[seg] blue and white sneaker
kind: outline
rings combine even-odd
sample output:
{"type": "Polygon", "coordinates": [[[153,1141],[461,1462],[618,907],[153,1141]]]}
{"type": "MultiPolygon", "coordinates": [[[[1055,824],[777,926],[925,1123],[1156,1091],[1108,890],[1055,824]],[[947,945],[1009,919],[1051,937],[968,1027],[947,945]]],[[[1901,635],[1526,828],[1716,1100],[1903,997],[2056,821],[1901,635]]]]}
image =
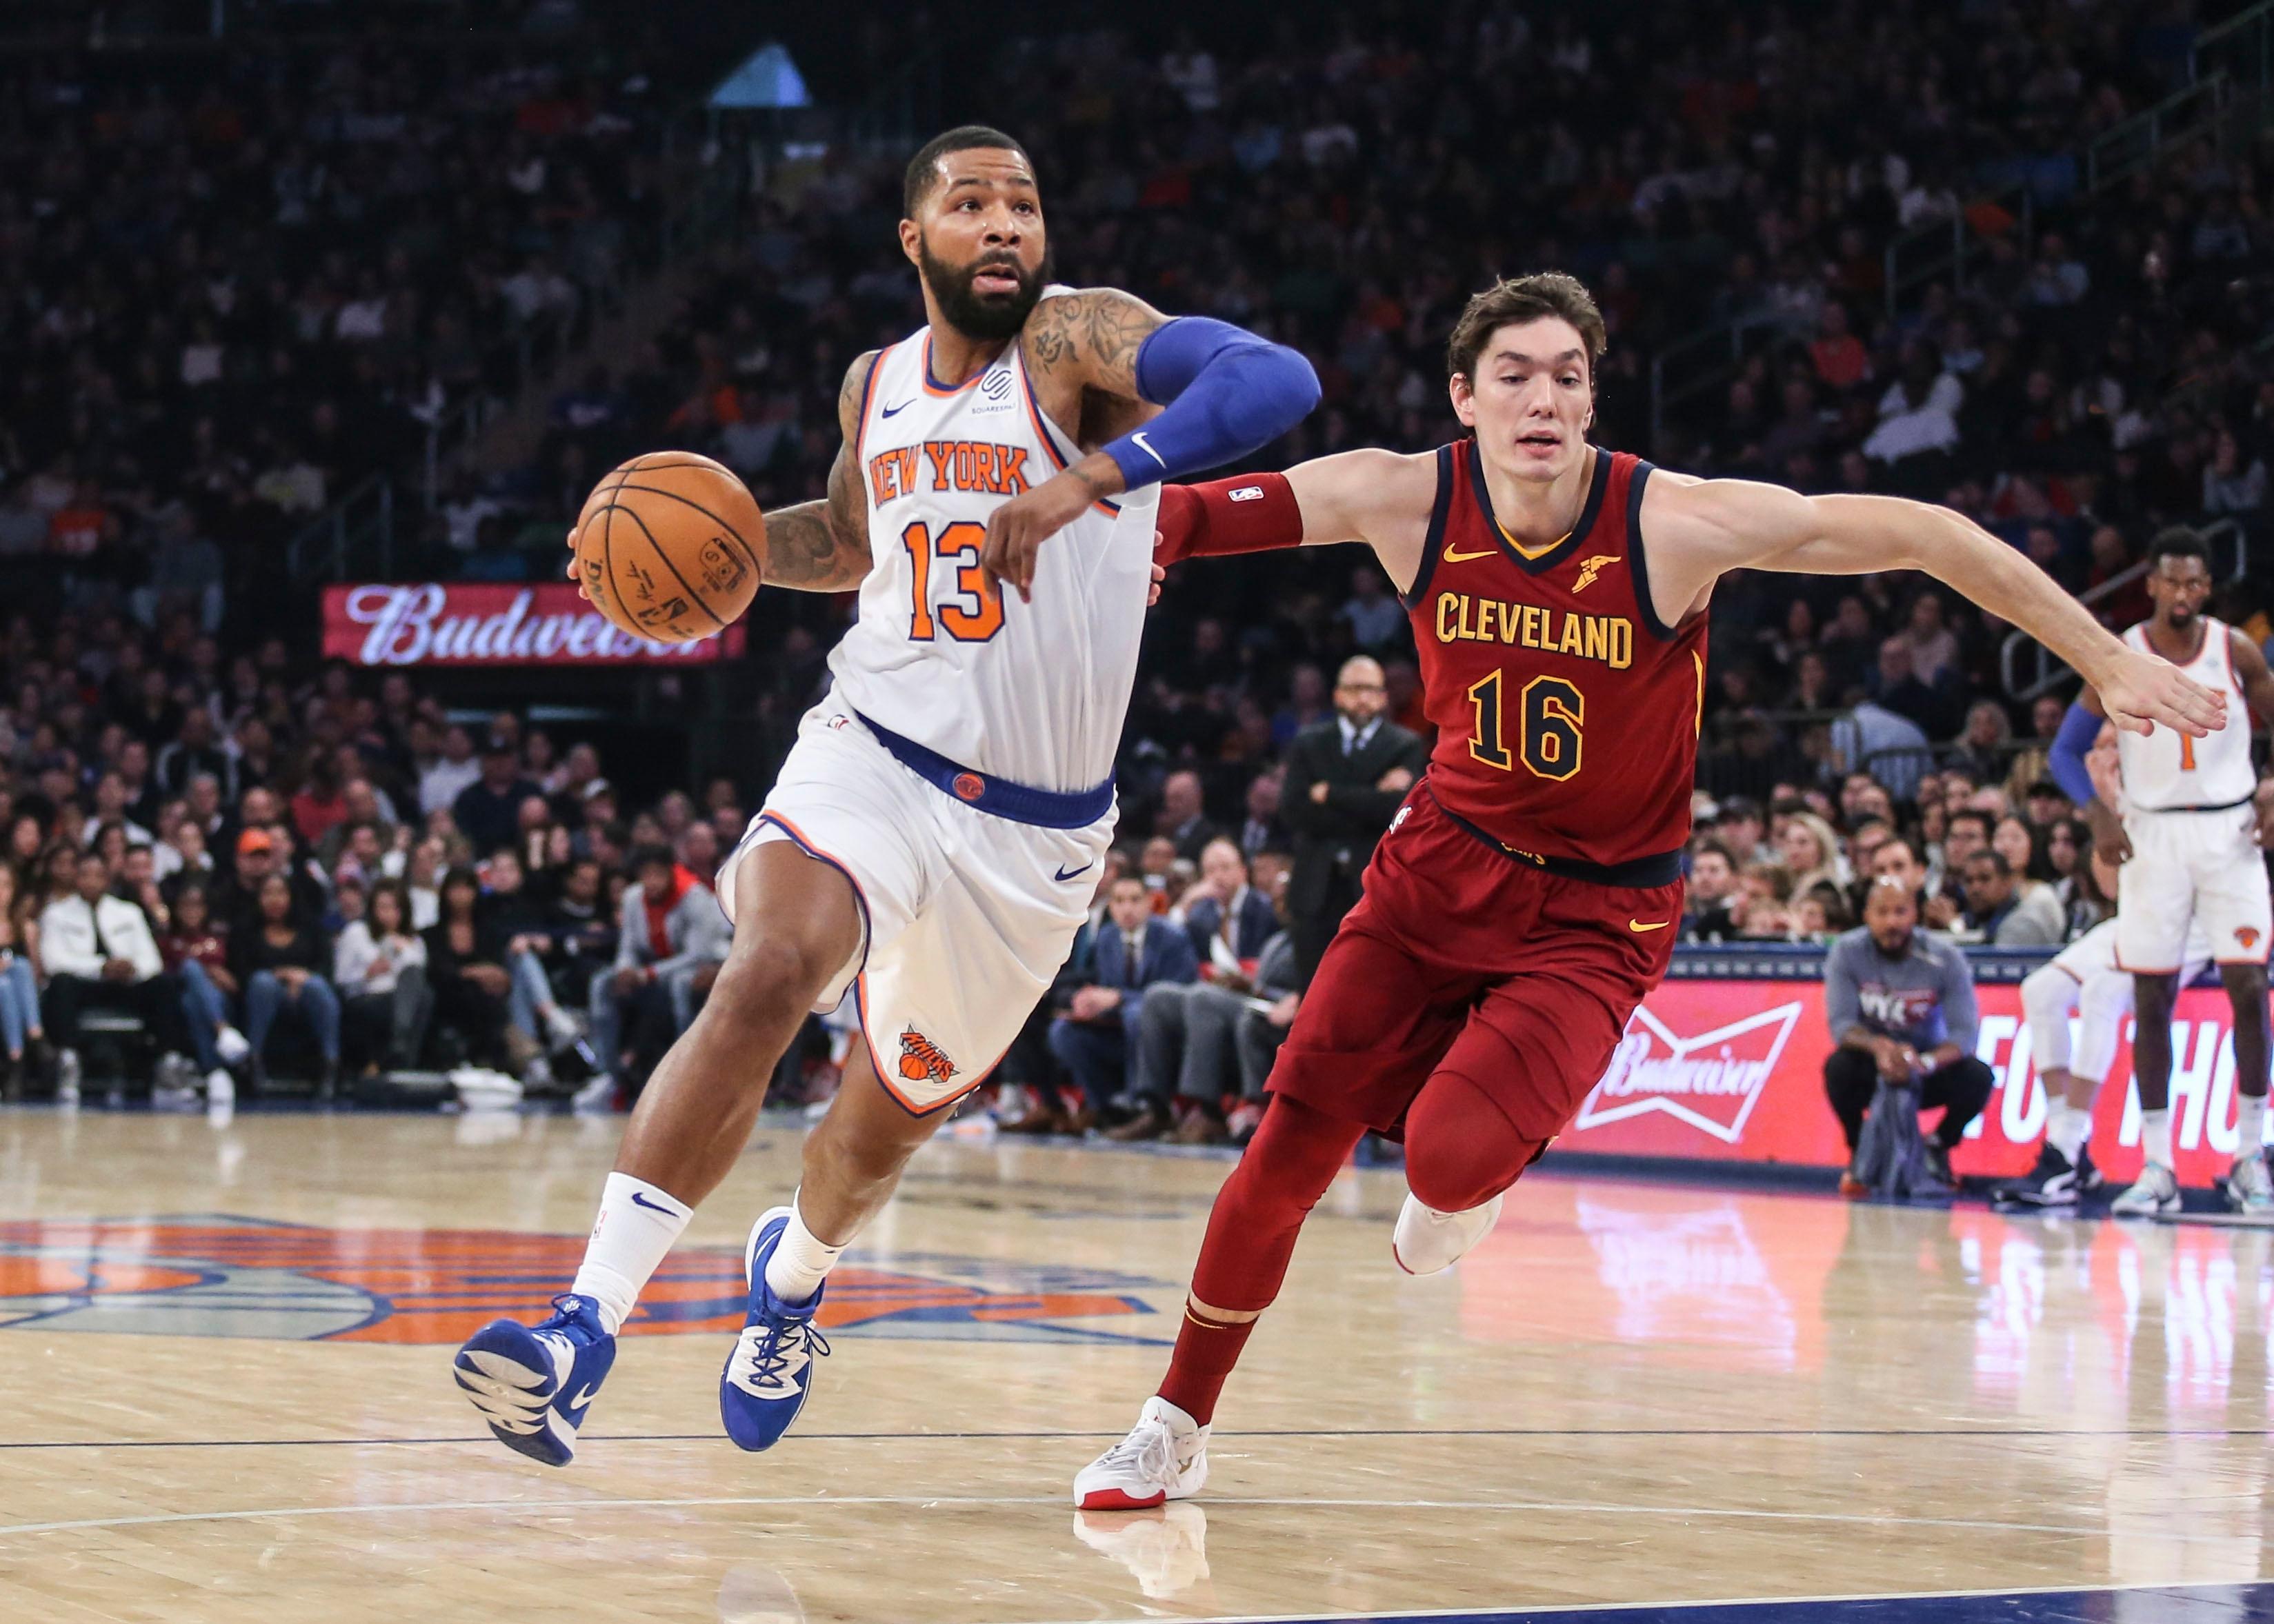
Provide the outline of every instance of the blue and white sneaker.
{"type": "Polygon", "coordinates": [[[809,1395],[813,1361],[831,1350],[812,1321],[826,1288],[817,1288],[809,1301],[794,1305],[784,1303],[765,1285],[765,1268],[793,1214],[787,1205],[763,1214],[749,1234],[745,1251],[749,1306],[745,1327],[722,1375],[719,1389],[721,1418],[730,1440],[747,1451],[763,1451],[779,1441],[800,1413],[809,1395]]]}
{"type": "Polygon", "coordinates": [[[616,1339],[605,1331],[593,1298],[564,1293],[553,1299],[554,1313],[533,1327],[501,1318],[481,1328],[463,1344],[454,1360],[454,1377],[499,1441],[509,1448],[550,1466],[566,1465],[574,1455],[576,1432],[615,1357],[616,1339]]]}

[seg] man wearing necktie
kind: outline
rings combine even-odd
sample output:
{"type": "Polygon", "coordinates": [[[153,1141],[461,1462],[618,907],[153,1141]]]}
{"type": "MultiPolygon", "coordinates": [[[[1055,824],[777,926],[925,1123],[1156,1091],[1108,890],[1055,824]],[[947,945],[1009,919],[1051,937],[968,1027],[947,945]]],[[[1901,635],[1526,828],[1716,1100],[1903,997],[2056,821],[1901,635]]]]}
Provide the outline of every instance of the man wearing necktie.
{"type": "Polygon", "coordinates": [[[1082,1089],[1091,1110],[1100,1116],[1133,1114],[1119,1098],[1148,989],[1163,983],[1189,983],[1199,976],[1198,960],[1184,928],[1152,914],[1150,897],[1141,876],[1116,878],[1109,891],[1107,916],[1095,940],[1093,983],[1075,989],[1065,1012],[1052,1023],[1049,1042],[1051,1049],[1082,1089]]]}
{"type": "Polygon", "coordinates": [[[1336,715],[1300,731],[1291,744],[1279,815],[1294,835],[1294,859],[1287,908],[1299,974],[1306,985],[1343,917],[1360,897],[1360,877],[1382,832],[1427,763],[1427,747],[1419,736],[1387,719],[1384,672],[1376,660],[1360,655],[1344,663],[1333,695],[1336,715]]]}

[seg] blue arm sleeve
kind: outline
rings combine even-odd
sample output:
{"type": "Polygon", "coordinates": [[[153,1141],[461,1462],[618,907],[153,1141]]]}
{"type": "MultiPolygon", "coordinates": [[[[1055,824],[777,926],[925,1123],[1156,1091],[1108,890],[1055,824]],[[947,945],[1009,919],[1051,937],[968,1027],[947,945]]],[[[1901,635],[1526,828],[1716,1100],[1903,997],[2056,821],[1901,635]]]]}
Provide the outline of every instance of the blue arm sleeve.
{"type": "Polygon", "coordinates": [[[2071,704],[2049,752],[2049,769],[2057,786],[2081,807],[2089,804],[2096,796],[2084,757],[2098,734],[2103,720],[2079,704],[2071,704]]]}
{"type": "Polygon", "coordinates": [[[1127,489],[1201,472],[1252,453],[1295,425],[1317,404],[1321,392],[1314,369],[1300,354],[1221,321],[1187,316],[1171,320],[1148,336],[1139,350],[1135,371],[1140,395],[1165,408],[1144,427],[1103,447],[1122,471],[1127,489]]]}

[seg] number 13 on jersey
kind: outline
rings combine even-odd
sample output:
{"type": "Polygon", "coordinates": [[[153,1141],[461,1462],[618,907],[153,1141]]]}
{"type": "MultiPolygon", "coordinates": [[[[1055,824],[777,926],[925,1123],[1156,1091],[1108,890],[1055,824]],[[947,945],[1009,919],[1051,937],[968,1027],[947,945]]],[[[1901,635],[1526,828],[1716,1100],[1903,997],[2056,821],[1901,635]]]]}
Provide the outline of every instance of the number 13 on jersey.
{"type": "Polygon", "coordinates": [[[979,562],[986,531],[983,524],[965,520],[948,523],[934,536],[926,522],[909,523],[900,537],[910,560],[914,586],[910,635],[913,641],[931,642],[942,630],[955,642],[985,642],[997,635],[1004,623],[1004,605],[999,586],[988,580],[979,562]],[[934,608],[930,600],[931,569],[935,560],[955,566],[954,590],[969,602],[948,601],[934,608]]]}

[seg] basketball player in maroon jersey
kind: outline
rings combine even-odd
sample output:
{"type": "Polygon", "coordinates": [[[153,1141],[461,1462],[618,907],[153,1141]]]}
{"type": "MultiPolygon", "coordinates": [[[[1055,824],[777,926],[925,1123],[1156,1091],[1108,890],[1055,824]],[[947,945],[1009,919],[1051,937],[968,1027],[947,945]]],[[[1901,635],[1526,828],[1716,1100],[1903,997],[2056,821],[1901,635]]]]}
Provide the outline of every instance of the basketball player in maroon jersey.
{"type": "Polygon", "coordinates": [[[1088,1509],[1137,1508],[1199,1491],[1216,1400],[1259,1314],[1276,1296],[1303,1221],[1367,1130],[1403,1134],[1410,1193],[1392,1238],[1396,1261],[1413,1274],[1448,1267],[1492,1228],[1503,1193],[1564,1126],[1606,1067],[1630,1014],[1666,973],[1683,903],[1680,873],[1706,680],[1708,598],[1721,574],[1747,568],[1821,575],[1919,568],[2037,637],[2084,675],[2120,726],[2142,733],[2158,722],[2198,737],[2222,723],[2224,698],[2116,639],[2022,554],[1949,509],[1880,496],[1807,496],[1766,484],[1686,477],[1587,444],[1605,327],[1584,287],[1550,273],[1502,282],[1471,299],[1449,342],[1450,401],[1472,438],[1417,456],[1358,449],[1269,474],[1163,490],[1156,560],[1358,539],[1373,546],[1411,611],[1436,749],[1367,869],[1363,894],[1324,955],[1273,1072],[1264,1122],[1216,1200],[1167,1377],[1126,1438],[1076,1477],[1075,1504],[1088,1509]]]}

